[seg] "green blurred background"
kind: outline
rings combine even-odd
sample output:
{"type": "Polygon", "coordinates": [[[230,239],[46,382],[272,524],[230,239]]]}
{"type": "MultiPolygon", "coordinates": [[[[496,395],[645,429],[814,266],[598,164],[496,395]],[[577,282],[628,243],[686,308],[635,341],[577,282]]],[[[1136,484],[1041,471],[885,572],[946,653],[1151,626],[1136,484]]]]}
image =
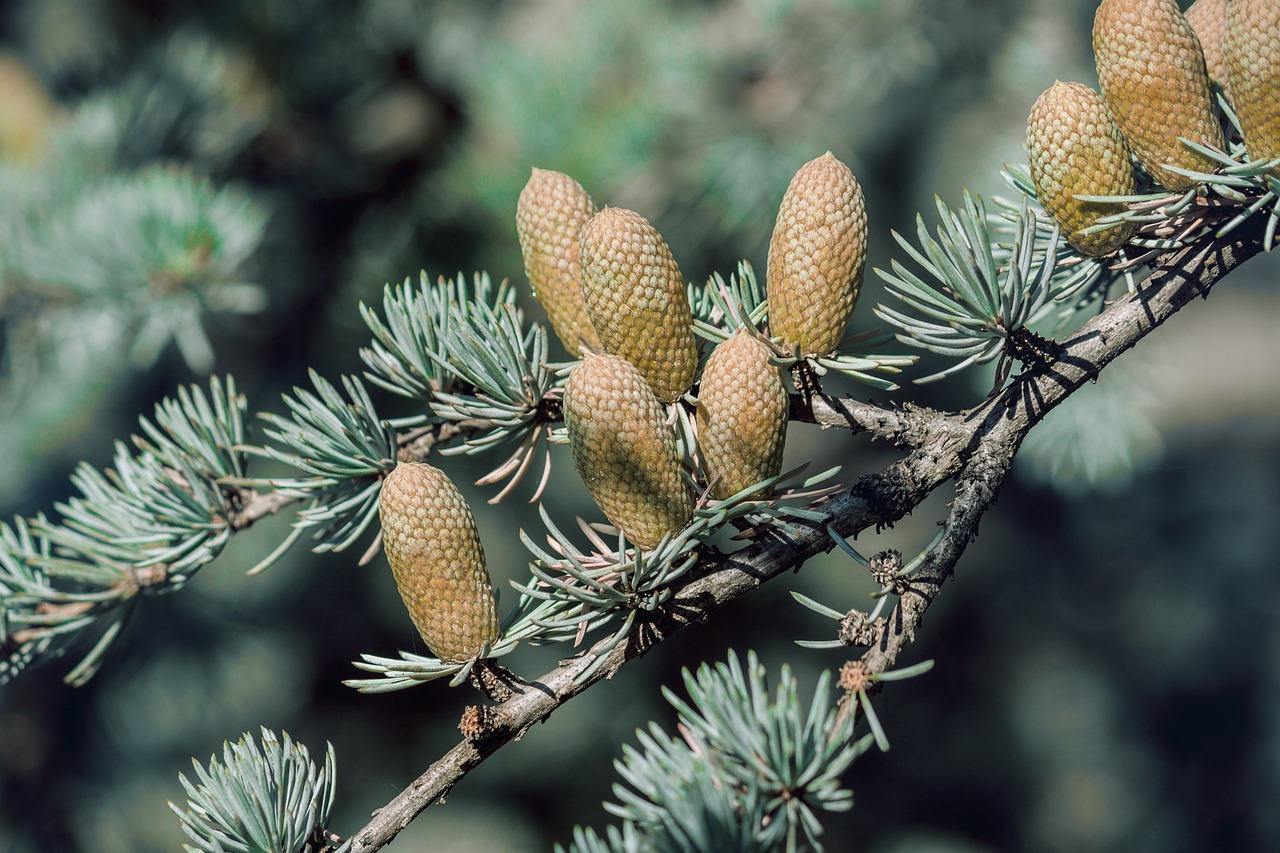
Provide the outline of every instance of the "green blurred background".
{"type": "MultiPolygon", "coordinates": [[[[0,192],[54,183],[60,138],[110,123],[109,172],[178,164],[255,204],[264,224],[259,247],[234,273],[262,296],[201,318],[211,347],[205,362],[178,341],[142,358],[117,337],[99,346],[86,315],[68,321],[0,281],[0,514],[30,516],[67,497],[75,462],[109,466],[112,448],[161,397],[213,370],[233,373],[255,411],[268,410],[313,367],[330,379],[362,369],[356,352],[369,338],[355,307],[404,277],[487,270],[496,278],[523,278],[514,229],[515,200],[533,165],[572,173],[599,203],[634,208],[657,224],[694,282],[747,258],[762,270],[775,208],[793,171],[827,149],[851,165],[865,188],[875,267],[890,261],[890,229],[907,230],[936,194],[955,204],[964,188],[999,194],[999,165],[1021,159],[1025,117],[1035,97],[1057,78],[1095,83],[1088,42],[1093,0],[712,0],[689,2],[534,0],[7,0],[0,12],[0,192]]],[[[877,851],[1256,851],[1280,849],[1280,524],[1280,348],[1276,258],[1254,260],[1042,425],[904,664],[936,657],[936,669],[876,699],[894,750],[864,757],[849,775],[856,808],[827,822],[829,849],[877,851]]],[[[255,526],[181,593],[145,603],[95,680],[78,690],[60,684],[70,660],[33,670],[0,691],[0,852],[177,850],[183,838],[165,801],[184,799],[176,775],[258,725],[287,730],[318,754],[332,741],[339,763],[334,830],[349,834],[458,739],[455,722],[471,694],[436,683],[385,696],[362,696],[340,685],[360,652],[422,651],[381,559],[358,568],[365,540],[344,554],[295,553],[261,577],[243,575],[285,532],[283,518],[255,526]]],[[[774,670],[787,660],[808,684],[844,658],[794,646],[831,628],[786,594],[797,589],[840,609],[868,601],[864,571],[831,556],[728,608],[569,705],[474,773],[398,838],[394,850],[534,851],[568,840],[574,823],[603,825],[614,759],[639,725],[673,719],[657,688],[677,684],[680,668],[754,647],[774,670]]],[[[463,485],[477,511],[495,582],[523,577],[525,556],[509,532],[538,523],[518,494],[497,510],[483,505],[492,492],[463,485]]],[[[840,462],[847,482],[891,460],[883,446],[794,426],[787,458],[840,462]]],[[[912,554],[928,542],[949,496],[938,494],[895,529],[856,542],[866,555],[891,546],[912,554]]],[[[873,396],[957,408],[982,398],[988,376],[873,396]]],[[[563,455],[548,505],[561,519],[591,510],[563,455]]],[[[553,666],[556,650],[524,650],[511,661],[526,676],[553,666]]],[[[881,289],[869,276],[855,326],[870,327],[881,289]]],[[[465,485],[486,469],[454,458],[447,467],[465,485]]],[[[406,412],[383,394],[386,414],[406,412]]]]}

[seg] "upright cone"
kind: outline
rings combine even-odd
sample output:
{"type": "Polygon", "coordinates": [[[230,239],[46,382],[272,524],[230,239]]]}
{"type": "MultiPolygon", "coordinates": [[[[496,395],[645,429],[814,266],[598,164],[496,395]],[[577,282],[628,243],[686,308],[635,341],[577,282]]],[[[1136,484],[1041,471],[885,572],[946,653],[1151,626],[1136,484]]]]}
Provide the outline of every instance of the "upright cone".
{"type": "Polygon", "coordinates": [[[1093,28],[1093,46],[1102,96],[1133,153],[1155,180],[1170,191],[1183,191],[1195,185],[1195,180],[1167,169],[1167,165],[1204,172],[1214,171],[1214,162],[1178,141],[1180,137],[1200,144],[1222,148],[1223,138],[1213,109],[1204,54],[1195,33],[1174,0],[1103,0],[1096,13],[1093,28]]]}
{"type": "Polygon", "coordinates": [[[563,402],[574,465],[594,499],[611,523],[620,529],[634,545],[652,550],[666,534],[673,534],[685,525],[693,513],[692,497],[685,485],[673,431],[666,425],[665,412],[641,373],[622,356],[587,353],[570,375],[565,388],[563,402]]]}
{"type": "Polygon", "coordinates": [[[464,662],[479,657],[485,644],[496,642],[500,632],[496,604],[474,518],[462,495],[442,471],[427,464],[402,462],[386,477],[382,485],[379,508],[384,550],[403,600],[414,623],[430,651],[444,662],[464,662]]]}
{"type": "MultiPolygon", "coordinates": [[[[770,363],[771,352],[768,345],[748,331],[741,330],[715,348],[704,367],[699,389],[696,417],[699,448],[714,497],[723,500],[765,479],[778,475],[781,470],[789,407],[788,393],[778,367],[770,363]]],[[[752,497],[767,498],[774,490],[769,487],[752,497]]]]}
{"type": "MultiPolygon", "coordinates": [[[[1247,153],[1253,159],[1274,159],[1280,157],[1280,3],[1275,0],[1233,0],[1229,5],[1227,36],[1227,60],[1232,102],[1242,130],[1247,153]]],[[[1271,172],[1280,178],[1280,166],[1271,172]]]]}
{"type": "Polygon", "coordinates": [[[1185,16],[1199,40],[1205,57],[1207,71],[1211,82],[1216,83],[1229,98],[1229,86],[1225,46],[1228,0],[1197,0],[1186,11],[1185,16]]]}
{"type": "Polygon", "coordinates": [[[804,355],[823,355],[834,351],[842,338],[857,301],[863,277],[866,257],[867,221],[864,198],[860,186],[850,169],[829,152],[805,164],[794,176],[782,200],[770,244],[766,280],[770,330],[790,350],[798,346],[804,355]]]}
{"type": "Polygon", "coordinates": [[[698,360],[692,315],[683,276],[670,250],[658,231],[638,213],[624,209],[607,207],[595,215],[582,230],[580,252],[586,308],[605,351],[622,357],[640,371],[661,403],[671,403],[692,386],[698,360]]]}
{"type": "Polygon", "coordinates": [[[600,348],[600,341],[587,315],[581,287],[581,274],[579,258],[579,239],[582,228],[596,212],[594,203],[578,182],[566,174],[535,168],[517,203],[517,231],[527,276],[535,296],[547,312],[553,329],[569,353],[576,357],[580,354],[582,339],[595,348],[600,348]]]}
{"type": "Polygon", "coordinates": [[[1058,81],[1043,93],[1035,103],[1029,116],[1026,141],[1031,172],[1038,199],[1058,224],[1064,236],[1082,254],[1096,256],[1112,252],[1127,241],[1133,230],[1132,224],[1123,223],[1105,231],[1089,234],[1083,232],[1101,217],[1120,211],[1121,206],[1081,201],[1075,195],[1128,195],[1134,193],[1135,183],[1129,152],[1100,95],[1088,86],[1058,81]]]}

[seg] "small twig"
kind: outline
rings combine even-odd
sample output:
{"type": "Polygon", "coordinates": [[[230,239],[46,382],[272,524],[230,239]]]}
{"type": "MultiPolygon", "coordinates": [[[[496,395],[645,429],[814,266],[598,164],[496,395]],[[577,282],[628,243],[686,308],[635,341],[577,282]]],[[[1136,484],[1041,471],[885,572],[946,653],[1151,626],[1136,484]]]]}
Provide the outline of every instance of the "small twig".
{"type": "Polygon", "coordinates": [[[252,489],[240,489],[242,503],[240,507],[231,517],[230,521],[232,530],[237,531],[245,530],[258,521],[277,513],[282,509],[299,500],[299,496],[289,495],[278,492],[270,492],[262,493],[252,489]]]}
{"type": "Polygon", "coordinates": [[[465,421],[449,421],[432,424],[406,434],[396,456],[401,461],[425,461],[437,444],[443,444],[460,436],[469,435],[491,427],[491,422],[483,420],[469,420],[465,421]]]}
{"type": "Polygon", "coordinates": [[[926,440],[928,425],[936,419],[938,412],[909,404],[901,409],[886,409],[871,403],[862,402],[848,396],[838,397],[819,394],[790,394],[790,421],[816,424],[824,429],[835,428],[845,429],[854,433],[866,432],[900,446],[913,447],[926,440]]]}
{"type": "MultiPolygon", "coordinates": [[[[487,422],[444,422],[406,431],[399,437],[402,442],[397,457],[404,461],[425,461],[437,445],[480,430],[488,426],[487,422]]],[[[301,495],[278,492],[261,492],[248,488],[240,488],[239,492],[241,503],[230,519],[231,528],[238,532],[246,529],[258,522],[303,499],[301,495]]]]}

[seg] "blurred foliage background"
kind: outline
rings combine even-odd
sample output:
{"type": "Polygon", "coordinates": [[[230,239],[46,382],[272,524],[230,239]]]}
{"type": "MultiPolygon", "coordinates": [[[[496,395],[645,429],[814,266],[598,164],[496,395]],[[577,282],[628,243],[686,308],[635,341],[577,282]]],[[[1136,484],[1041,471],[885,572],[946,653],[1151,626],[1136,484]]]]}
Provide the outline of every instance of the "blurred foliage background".
{"type": "MultiPolygon", "coordinates": [[[[601,203],[638,209],[662,230],[691,281],[749,258],[761,271],[777,204],[793,171],[827,149],[851,165],[865,187],[876,266],[888,265],[891,229],[906,230],[935,193],[955,204],[963,188],[1000,193],[999,165],[1021,158],[1026,112],[1054,78],[1095,83],[1089,47],[1093,0],[432,0],[9,0],[0,15],[0,514],[30,516],[65,498],[76,461],[108,466],[112,447],[160,397],[213,371],[233,373],[254,410],[279,410],[279,396],[315,368],[330,378],[360,369],[356,350],[370,338],[355,308],[407,276],[477,271],[522,279],[514,228],[515,199],[534,165],[569,172],[601,203]],[[148,195],[158,176],[178,173],[185,191],[148,195]]],[[[1276,258],[1252,262],[1040,427],[908,661],[938,658],[931,675],[893,686],[876,701],[895,748],[854,765],[855,810],[828,822],[829,849],[878,851],[1250,851],[1280,847],[1280,525],[1280,355],[1276,258]]],[[[335,830],[348,834],[453,743],[467,692],[433,684],[385,696],[361,696],[341,685],[358,653],[420,648],[382,560],[356,567],[360,550],[317,556],[300,549],[262,577],[243,575],[286,531],[283,518],[255,526],[183,593],[147,602],[88,687],[65,688],[58,664],[27,673],[0,692],[0,852],[176,850],[182,837],[165,801],[183,799],[176,774],[258,725],[287,730],[317,753],[331,740],[339,761],[335,830]]],[[[830,627],[785,595],[794,588],[841,609],[866,601],[868,578],[845,558],[828,557],[667,644],[491,760],[399,837],[395,850],[545,851],[578,823],[600,825],[621,744],[649,719],[672,720],[657,685],[677,685],[679,668],[753,646],[772,667],[787,659],[808,681],[843,658],[793,646],[830,627]]],[[[494,510],[480,488],[464,488],[477,510],[496,582],[522,576],[524,556],[506,531],[537,524],[518,497],[494,510]]],[[[847,481],[892,459],[867,441],[792,427],[788,463],[814,456],[843,463],[847,481]]],[[[924,547],[948,497],[940,493],[896,529],[855,543],[863,552],[924,547]]],[[[985,380],[906,389],[895,396],[953,409],[981,398],[985,380]]],[[[549,504],[559,518],[590,510],[564,458],[549,504]]],[[[553,650],[513,658],[525,676],[554,664],[553,650]]],[[[869,275],[858,322],[869,325],[879,286],[869,275]]],[[[447,467],[464,484],[483,470],[455,457],[447,467]]]]}

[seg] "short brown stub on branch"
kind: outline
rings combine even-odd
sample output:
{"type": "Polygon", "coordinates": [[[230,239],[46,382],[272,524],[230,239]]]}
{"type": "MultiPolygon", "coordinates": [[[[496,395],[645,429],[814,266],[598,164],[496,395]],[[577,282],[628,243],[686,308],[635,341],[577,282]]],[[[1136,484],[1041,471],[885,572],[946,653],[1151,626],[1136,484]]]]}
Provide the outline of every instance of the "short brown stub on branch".
{"type": "Polygon", "coordinates": [[[902,553],[894,548],[874,555],[869,562],[869,566],[873,579],[883,587],[893,587],[895,592],[899,594],[897,588],[903,581],[897,576],[903,567],[902,553]]]}
{"type": "Polygon", "coordinates": [[[469,705],[464,710],[458,728],[462,735],[471,742],[480,741],[489,728],[488,721],[489,713],[486,707],[478,705],[469,705]]]}
{"type": "Polygon", "coordinates": [[[869,622],[866,614],[860,610],[852,608],[840,622],[838,632],[838,639],[845,645],[864,648],[869,647],[875,642],[880,632],[880,628],[883,623],[883,618],[878,619],[873,622],[869,622]]]}
{"type": "Polygon", "coordinates": [[[852,695],[867,688],[871,682],[871,673],[866,664],[861,661],[848,661],[841,668],[839,674],[839,686],[848,694],[852,695]]]}

